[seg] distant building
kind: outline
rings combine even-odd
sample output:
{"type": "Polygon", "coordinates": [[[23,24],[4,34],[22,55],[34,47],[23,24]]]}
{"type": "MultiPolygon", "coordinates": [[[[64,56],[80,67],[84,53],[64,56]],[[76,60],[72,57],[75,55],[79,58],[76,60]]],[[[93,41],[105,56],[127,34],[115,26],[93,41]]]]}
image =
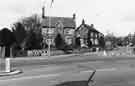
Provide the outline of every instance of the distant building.
{"type": "Polygon", "coordinates": [[[100,46],[99,42],[99,38],[102,36],[103,38],[104,35],[102,33],[95,29],[93,24],[91,24],[91,26],[87,24],[86,25],[84,20],[82,20],[82,24],[76,29],[75,34],[76,32],[76,37],[79,37],[80,39],[80,46],[83,47],[88,47],[88,39],[89,39],[91,43],[93,48],[94,47],[100,46]],[[88,37],[89,34],[89,38],[88,37]]]}
{"type": "Polygon", "coordinates": [[[75,14],[73,14],[73,17],[58,17],[44,16],[42,22],[42,34],[44,39],[44,43],[48,44],[46,43],[48,43],[47,40],[50,39],[51,41],[51,45],[55,45],[54,40],[57,34],[60,33],[65,40],[68,45],[73,44],[74,36],[74,32],[76,27],[75,14]]]}

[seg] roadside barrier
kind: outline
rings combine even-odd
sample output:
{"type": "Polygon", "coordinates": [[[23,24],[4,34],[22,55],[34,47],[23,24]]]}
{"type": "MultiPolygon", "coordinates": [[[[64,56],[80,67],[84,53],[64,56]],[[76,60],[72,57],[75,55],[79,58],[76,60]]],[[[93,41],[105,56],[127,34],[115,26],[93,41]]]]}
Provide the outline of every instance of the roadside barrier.
{"type": "Polygon", "coordinates": [[[48,52],[47,50],[28,50],[27,52],[27,56],[46,56],[48,52]]]}

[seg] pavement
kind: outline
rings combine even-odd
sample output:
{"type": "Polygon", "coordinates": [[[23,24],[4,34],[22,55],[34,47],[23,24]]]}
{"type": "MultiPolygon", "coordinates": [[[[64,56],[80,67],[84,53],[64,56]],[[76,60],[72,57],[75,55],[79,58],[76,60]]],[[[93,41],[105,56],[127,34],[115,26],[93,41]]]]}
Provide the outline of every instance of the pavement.
{"type": "Polygon", "coordinates": [[[1,71],[0,73],[0,77],[7,76],[15,75],[18,74],[22,73],[22,70],[19,70],[15,69],[17,70],[12,70],[9,72],[1,71]]]}

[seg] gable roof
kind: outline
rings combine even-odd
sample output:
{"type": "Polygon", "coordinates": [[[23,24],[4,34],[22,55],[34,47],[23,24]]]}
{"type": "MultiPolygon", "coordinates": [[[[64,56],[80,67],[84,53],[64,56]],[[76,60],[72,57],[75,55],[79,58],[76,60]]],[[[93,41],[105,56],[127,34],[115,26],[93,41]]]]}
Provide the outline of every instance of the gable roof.
{"type": "Polygon", "coordinates": [[[50,27],[50,26],[51,24],[51,28],[52,27],[56,27],[56,25],[59,21],[60,22],[62,23],[64,28],[66,27],[70,28],[74,28],[75,30],[76,24],[75,20],[71,17],[51,17],[47,16],[43,19],[42,24],[45,28],[46,27],[50,27]],[[48,23],[52,23],[50,24],[48,23]]]}
{"type": "Polygon", "coordinates": [[[83,26],[89,30],[94,32],[101,33],[99,31],[94,28],[93,29],[90,25],[86,24],[82,24],[75,30],[77,31],[83,26]]]}
{"type": "Polygon", "coordinates": [[[94,28],[93,28],[89,25],[85,24],[84,26],[90,30],[91,31],[95,32],[100,33],[99,31],[94,28]]]}

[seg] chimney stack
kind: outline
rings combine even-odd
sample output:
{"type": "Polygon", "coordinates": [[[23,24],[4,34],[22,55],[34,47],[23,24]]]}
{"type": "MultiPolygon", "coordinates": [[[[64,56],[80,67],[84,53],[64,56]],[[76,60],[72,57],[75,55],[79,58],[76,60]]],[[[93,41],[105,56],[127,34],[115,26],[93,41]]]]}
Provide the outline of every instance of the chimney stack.
{"type": "Polygon", "coordinates": [[[83,18],[82,23],[83,24],[85,24],[85,20],[83,18]]]}
{"type": "Polygon", "coordinates": [[[43,6],[42,9],[42,18],[45,18],[45,6],[43,6]]]}
{"type": "Polygon", "coordinates": [[[74,21],[76,18],[76,14],[74,12],[73,17],[74,21]]]}

